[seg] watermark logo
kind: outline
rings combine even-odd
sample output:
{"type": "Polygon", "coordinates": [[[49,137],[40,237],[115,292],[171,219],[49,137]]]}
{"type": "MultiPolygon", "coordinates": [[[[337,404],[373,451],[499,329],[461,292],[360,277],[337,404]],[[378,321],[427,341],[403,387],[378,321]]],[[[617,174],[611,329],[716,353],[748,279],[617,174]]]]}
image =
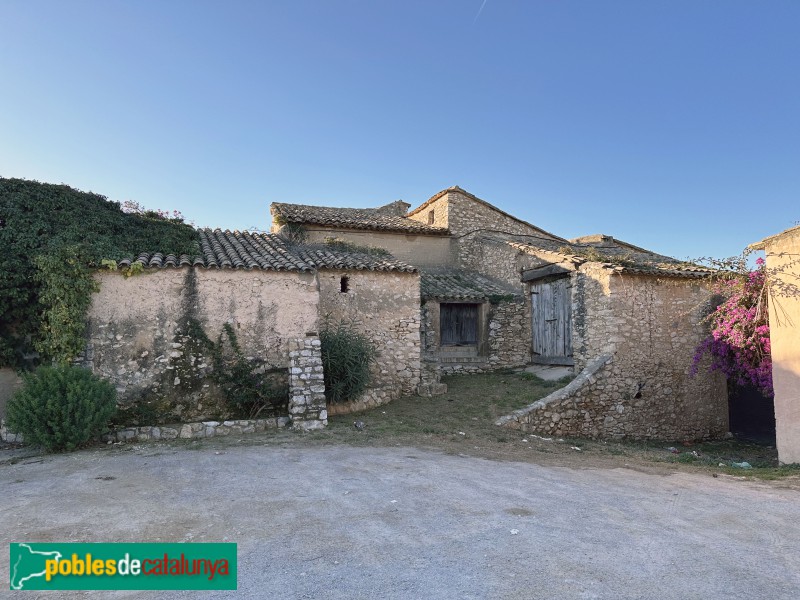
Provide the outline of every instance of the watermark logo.
{"type": "Polygon", "coordinates": [[[237,546],[231,543],[10,543],[10,590],[237,590],[237,546]]]}

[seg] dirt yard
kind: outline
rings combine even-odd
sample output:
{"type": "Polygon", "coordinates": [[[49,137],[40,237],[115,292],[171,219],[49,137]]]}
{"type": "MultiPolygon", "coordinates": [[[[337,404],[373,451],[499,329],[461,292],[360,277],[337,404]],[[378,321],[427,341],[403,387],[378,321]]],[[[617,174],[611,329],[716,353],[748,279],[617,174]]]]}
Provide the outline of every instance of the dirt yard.
{"type": "MultiPolygon", "coordinates": [[[[774,468],[769,448],[752,448],[732,442],[714,445],[612,444],[574,440],[547,440],[495,428],[492,419],[557,387],[514,374],[487,377],[453,379],[449,396],[430,399],[408,398],[357,416],[335,418],[327,431],[306,434],[287,432],[204,440],[101,446],[70,454],[43,456],[26,449],[8,448],[0,452],[0,509],[5,541],[229,541],[238,543],[239,592],[204,592],[210,598],[762,598],[800,597],[800,508],[797,471],[774,468]],[[745,457],[756,467],[747,471],[717,464],[745,457]],[[355,419],[364,421],[363,432],[352,426],[355,419]]],[[[198,593],[88,592],[78,595],[47,593],[46,598],[195,598],[198,593]]],[[[0,576],[8,581],[8,544],[0,551],[0,576]]]]}

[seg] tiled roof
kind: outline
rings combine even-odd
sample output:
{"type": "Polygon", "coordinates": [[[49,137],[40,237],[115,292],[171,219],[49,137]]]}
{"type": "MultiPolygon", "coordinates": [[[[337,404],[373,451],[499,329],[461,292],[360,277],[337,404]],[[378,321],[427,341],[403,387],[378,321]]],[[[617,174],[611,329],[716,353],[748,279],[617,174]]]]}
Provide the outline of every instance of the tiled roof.
{"type": "Polygon", "coordinates": [[[137,261],[148,267],[157,268],[191,266],[211,268],[256,269],[264,270],[309,272],[320,269],[330,269],[417,272],[415,267],[396,260],[390,256],[381,256],[338,248],[329,248],[323,245],[290,245],[280,236],[275,234],[199,229],[198,233],[201,252],[200,256],[151,254],[143,253],[135,259],[129,258],[118,262],[120,266],[128,266],[137,261]]]}
{"type": "Polygon", "coordinates": [[[297,255],[308,264],[317,269],[369,270],[378,271],[417,272],[417,268],[397,260],[389,255],[379,255],[333,248],[323,245],[309,245],[297,246],[293,248],[297,255]]]}
{"type": "Polygon", "coordinates": [[[604,235],[594,235],[574,239],[565,244],[543,239],[538,239],[531,241],[504,241],[508,244],[524,252],[539,253],[543,252],[556,256],[562,260],[578,265],[588,262],[600,262],[616,272],[624,272],[634,274],[649,274],[670,277],[703,278],[713,273],[710,269],[653,252],[604,235]]]}
{"type": "Polygon", "coordinates": [[[426,234],[434,234],[443,235],[449,233],[446,228],[436,227],[411,219],[396,213],[400,211],[389,211],[385,209],[399,205],[398,203],[376,208],[343,208],[281,203],[272,203],[270,210],[275,222],[281,224],[292,223],[354,229],[374,230],[426,234]]]}
{"type": "Polygon", "coordinates": [[[421,272],[421,297],[428,299],[453,300],[470,300],[481,301],[486,300],[493,296],[520,296],[520,291],[474,272],[463,270],[449,269],[447,270],[425,271],[421,272]]]}

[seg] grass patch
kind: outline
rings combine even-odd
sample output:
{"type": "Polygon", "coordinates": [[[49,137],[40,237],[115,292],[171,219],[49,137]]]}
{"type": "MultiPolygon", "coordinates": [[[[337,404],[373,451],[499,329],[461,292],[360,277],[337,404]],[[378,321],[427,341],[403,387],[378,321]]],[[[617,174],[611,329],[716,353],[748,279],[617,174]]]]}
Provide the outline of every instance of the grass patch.
{"type": "Polygon", "coordinates": [[[404,445],[432,447],[455,453],[474,449],[486,450],[493,456],[505,446],[517,444],[526,436],[522,433],[498,427],[494,423],[498,418],[534,402],[563,386],[562,382],[547,382],[528,373],[506,372],[478,375],[465,375],[442,378],[448,386],[447,394],[430,398],[404,397],[379,407],[356,414],[330,417],[328,429],[315,435],[337,441],[359,445],[393,446],[404,445]],[[366,424],[362,432],[357,430],[352,425],[356,419],[366,424]]]}

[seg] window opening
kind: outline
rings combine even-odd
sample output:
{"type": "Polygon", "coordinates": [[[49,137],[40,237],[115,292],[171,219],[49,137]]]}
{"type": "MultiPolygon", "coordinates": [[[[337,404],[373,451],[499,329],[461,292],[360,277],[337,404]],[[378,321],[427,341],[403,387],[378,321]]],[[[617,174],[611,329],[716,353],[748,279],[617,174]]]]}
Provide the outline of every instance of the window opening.
{"type": "Polygon", "coordinates": [[[441,303],[440,308],[440,341],[442,346],[458,346],[477,345],[478,339],[478,324],[479,304],[451,303],[441,303]]]}

